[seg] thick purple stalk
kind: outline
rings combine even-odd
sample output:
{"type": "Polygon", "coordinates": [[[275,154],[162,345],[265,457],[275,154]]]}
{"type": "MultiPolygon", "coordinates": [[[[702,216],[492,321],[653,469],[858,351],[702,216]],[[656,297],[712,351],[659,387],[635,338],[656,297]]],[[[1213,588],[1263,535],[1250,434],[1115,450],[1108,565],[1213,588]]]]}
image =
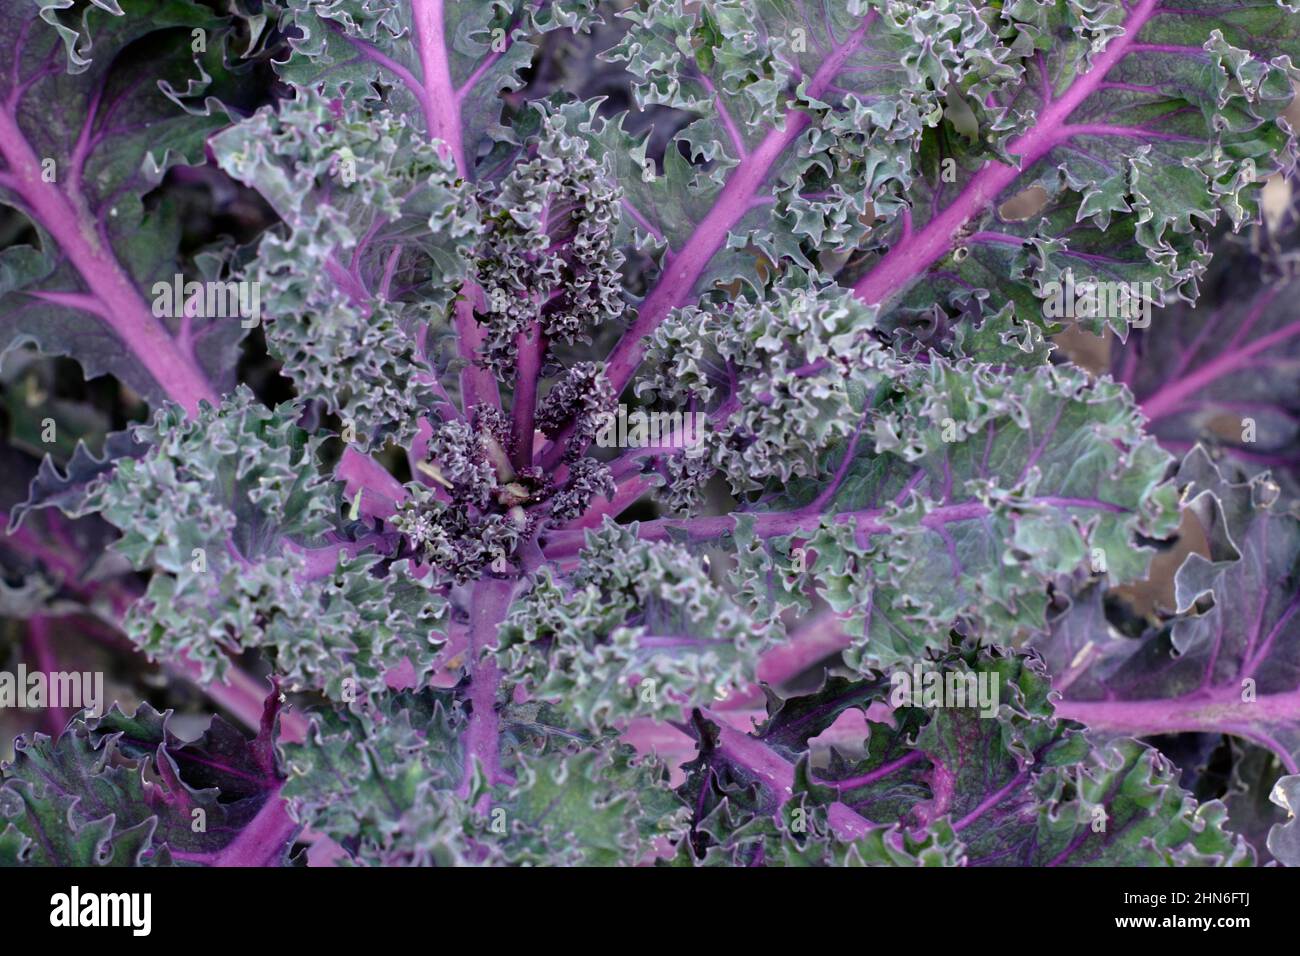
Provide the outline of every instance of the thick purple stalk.
{"type": "MultiPolygon", "coordinates": [[[[1087,128],[1067,126],[1068,117],[1098,89],[1111,69],[1129,52],[1139,31],[1154,14],[1159,0],[1143,0],[1133,8],[1125,22],[1125,33],[1114,39],[1064,94],[1048,105],[1035,127],[1011,143],[1008,151],[1021,157],[1019,168],[992,160],[974,176],[953,202],[921,230],[906,234],[855,287],[855,293],[867,303],[882,303],[900,293],[927,268],[953,248],[954,239],[971,219],[985,210],[1028,167],[1055,146],[1087,128]]],[[[807,114],[796,112],[786,118],[785,130],[774,129],[732,172],[716,203],[642,303],[637,318],[608,357],[608,373],[617,391],[627,385],[644,355],[643,341],[673,309],[688,302],[697,280],[741,217],[780,156],[811,122],[807,114]]],[[[869,13],[857,32],[827,57],[809,84],[810,94],[817,95],[831,83],[846,59],[861,42],[875,15],[869,13]]]]}
{"type": "Polygon", "coordinates": [[[383,542],[378,535],[367,535],[356,541],[339,541],[314,548],[303,548],[290,543],[285,543],[288,550],[301,556],[305,563],[305,571],[300,580],[307,582],[320,580],[334,574],[340,556],[355,557],[370,548],[383,542]]]}
{"type": "Polygon", "coordinates": [[[423,74],[423,87],[429,94],[422,104],[431,137],[442,141],[444,154],[453,160],[461,177],[469,178],[464,151],[456,91],[453,84],[444,27],[444,0],[412,0],[412,14],[415,37],[423,74]]]}
{"type": "Polygon", "coordinates": [[[81,276],[99,306],[91,310],[114,331],[163,391],[194,415],[202,399],[217,405],[217,397],[206,377],[191,357],[183,352],[159,319],[155,317],[111,251],[105,247],[84,205],[60,191],[56,184],[42,180],[40,163],[12,113],[0,106],[0,150],[9,168],[6,183],[15,191],[34,220],[47,230],[81,276]]]}
{"type": "Polygon", "coordinates": [[[565,529],[584,529],[598,527],[606,516],[616,517],[652,489],[660,485],[659,477],[652,475],[637,475],[619,484],[612,499],[601,499],[593,504],[588,510],[567,525],[565,529]]]}
{"type": "MultiPolygon", "coordinates": [[[[702,538],[712,538],[735,530],[737,514],[676,519],[658,519],[639,524],[638,535],[643,540],[670,540],[675,532],[683,531],[702,538]]],[[[818,512],[800,510],[787,512],[756,513],[752,515],[755,531],[766,538],[816,530],[823,516],[818,512]]],[[[919,523],[926,528],[938,528],[949,523],[984,518],[992,512],[982,501],[936,506],[919,523]]],[[[1022,505],[1027,508],[1039,507],[1072,508],[1119,513],[1128,512],[1121,506],[1096,499],[1045,496],[1025,500],[1022,505]]],[[[894,529],[885,521],[886,508],[837,513],[832,518],[839,523],[853,523],[860,534],[868,535],[888,533],[894,529]]],[[[563,529],[547,535],[544,551],[547,556],[553,558],[575,554],[584,544],[584,532],[580,529],[563,529]]]]}
{"type": "MultiPolygon", "coordinates": [[[[411,0],[415,38],[423,75],[422,89],[427,91],[422,103],[430,137],[442,142],[444,154],[452,159],[462,179],[470,179],[470,158],[465,154],[460,111],[460,95],[454,86],[445,31],[444,0],[411,0]]],[[[462,404],[466,412],[476,404],[490,404],[500,408],[500,397],[495,377],[477,361],[486,334],[473,314],[482,292],[473,282],[466,282],[455,305],[453,322],[460,356],[465,365],[461,373],[462,404]]]]}
{"type": "Polygon", "coordinates": [[[1020,167],[1015,167],[996,161],[989,161],[943,211],[928,222],[925,227],[902,238],[855,287],[855,294],[867,303],[884,303],[902,292],[930,266],[953,249],[955,239],[973,218],[983,213],[1020,174],[1074,132],[1066,124],[1070,115],[1099,88],[1112,68],[1129,53],[1140,30],[1155,13],[1159,0],[1142,0],[1130,9],[1124,24],[1124,33],[1110,41],[1104,52],[1095,58],[1090,68],[1078,77],[1062,95],[1048,105],[1033,129],[1009,143],[1008,152],[1020,157],[1020,167]]]}
{"type": "Polygon", "coordinates": [[[398,504],[405,500],[407,493],[403,485],[376,461],[349,446],[344,452],[336,469],[336,477],[345,482],[345,494],[351,502],[360,491],[359,513],[371,517],[387,517],[395,511],[398,504]]]}
{"type": "Polygon", "coordinates": [[[229,844],[219,850],[205,853],[189,853],[172,850],[175,859],[218,867],[265,867],[277,865],[301,826],[290,817],[285,803],[279,796],[279,786],[268,794],[266,802],[256,815],[229,844]]]}
{"type": "Polygon", "coordinates": [[[536,405],[539,379],[546,345],[539,323],[535,322],[516,337],[517,353],[515,389],[512,398],[512,417],[515,446],[513,456],[514,465],[520,469],[531,466],[533,462],[536,405]]]}
{"type": "MultiPolygon", "coordinates": [[[[833,613],[825,612],[792,632],[786,641],[763,654],[756,669],[757,679],[776,688],[804,672],[812,666],[849,646],[852,638],[844,631],[844,621],[833,613]]],[[[728,695],[725,700],[716,705],[716,709],[729,711],[761,704],[766,698],[759,685],[749,685],[728,695]]]]}
{"type": "MultiPolygon", "coordinates": [[[[55,184],[43,181],[39,164],[13,115],[0,107],[0,149],[9,167],[7,181],[23,200],[32,216],[50,233],[93,293],[65,303],[83,305],[108,324],[165,393],[193,416],[203,400],[215,406],[220,402],[206,377],[153,314],[111,252],[104,247],[93,222],[81,211],[83,203],[62,193],[55,184]]],[[[364,488],[361,505],[367,514],[388,515],[405,494],[400,484],[371,459],[348,448],[340,464],[339,476],[347,482],[350,495],[364,488]]]]}
{"type": "MultiPolygon", "coordinates": [[[[469,693],[470,721],[463,738],[467,766],[461,792],[466,795],[476,760],[489,784],[510,781],[500,764],[500,734],[496,700],[501,674],[489,649],[496,645],[498,627],[507,613],[517,582],[484,577],[475,584],[470,599],[469,693]]],[[[430,137],[441,140],[463,178],[470,179],[472,157],[466,154],[459,106],[468,88],[487,71],[481,68],[458,90],[453,83],[445,27],[445,0],[412,0],[413,21],[427,98],[424,102],[430,137]]],[[[454,324],[460,357],[465,364],[461,374],[462,404],[466,413],[477,404],[502,405],[496,377],[478,362],[486,333],[474,315],[483,294],[475,283],[467,281],[455,306],[454,324]]],[[[532,424],[544,345],[539,334],[521,343],[519,372],[513,410],[517,441],[516,460],[532,459],[532,424]]]]}
{"type": "Polygon", "coordinates": [[[644,340],[667,316],[671,310],[686,304],[690,299],[696,283],[713,257],[722,247],[729,232],[750,208],[751,202],[770,174],[774,165],[811,122],[806,114],[796,113],[786,118],[785,129],[773,129],[752,153],[732,171],[716,202],[640,305],[635,320],[607,358],[607,374],[617,394],[624,389],[644,357],[644,340]]]}
{"type": "Polygon", "coordinates": [[[1243,701],[1240,688],[1228,687],[1208,692],[1203,691],[1170,699],[1128,701],[1118,700],[1088,701],[1061,700],[1056,705],[1056,716],[1077,720],[1093,730],[1108,731],[1136,736],[1189,732],[1223,733],[1245,737],[1273,751],[1291,774],[1300,772],[1300,767],[1288,747],[1276,740],[1263,728],[1267,726],[1300,726],[1300,689],[1285,693],[1260,695],[1254,701],[1243,701]]]}
{"type": "MultiPolygon", "coordinates": [[[[794,766],[759,740],[730,725],[721,716],[705,711],[706,716],[718,727],[717,750],[731,762],[746,769],[783,805],[793,797],[794,766]]],[[[828,808],[828,819],[837,836],[845,840],[855,840],[865,835],[873,828],[872,824],[845,804],[837,801],[828,808]]]]}
{"type": "Polygon", "coordinates": [[[465,770],[460,789],[461,797],[468,796],[475,763],[489,784],[511,782],[501,766],[499,749],[500,721],[496,700],[500,682],[500,672],[492,652],[497,642],[497,630],[509,609],[517,581],[484,577],[475,584],[471,598],[469,644],[467,658],[471,679],[468,698],[470,709],[468,726],[462,738],[465,760],[465,770]]]}

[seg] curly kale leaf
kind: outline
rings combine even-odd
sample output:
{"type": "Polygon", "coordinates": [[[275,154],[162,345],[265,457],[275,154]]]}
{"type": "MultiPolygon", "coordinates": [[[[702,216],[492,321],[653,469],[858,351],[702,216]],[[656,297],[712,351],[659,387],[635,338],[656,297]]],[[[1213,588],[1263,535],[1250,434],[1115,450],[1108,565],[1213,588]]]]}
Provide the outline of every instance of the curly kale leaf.
{"type": "Polygon", "coordinates": [[[97,513],[123,533],[113,546],[137,568],[154,572],[144,595],[129,611],[124,627],[132,640],[153,657],[167,658],[182,653],[200,665],[205,680],[225,676],[233,656],[251,648],[264,648],[289,687],[322,690],[336,698],[383,690],[386,671],[409,659],[420,675],[428,672],[439,644],[436,634],[447,605],[428,576],[418,577],[406,559],[386,564],[382,554],[353,555],[325,534],[341,526],[341,500],[337,485],[319,472],[316,458],[320,441],[297,427],[301,406],[292,402],[269,411],[243,386],[217,409],[204,404],[197,418],[187,419],[176,406],[165,407],[135,434],[149,448],[140,459],[125,459],[90,483],[70,514],[97,513]]]}
{"type": "Polygon", "coordinates": [[[217,717],[199,739],[185,743],[168,730],[170,712],[161,714],[145,703],[130,717],[116,707],[100,718],[78,717],[57,740],[41,734],[15,743],[16,760],[0,769],[0,865],[112,866],[171,865],[254,866],[286,865],[299,828],[287,814],[280,792],[285,779],[273,743],[279,707],[276,688],[266,703],[259,734],[251,741],[217,717]]]}
{"type": "Polygon", "coordinates": [[[896,679],[833,680],[811,695],[769,702],[769,719],[748,735],[716,715],[697,713],[691,729],[700,741],[700,756],[690,765],[682,796],[695,808],[691,838],[682,848],[682,861],[748,863],[1038,865],[1243,865],[1253,859],[1248,845],[1224,830],[1226,811],[1218,800],[1199,804],[1178,786],[1175,768],[1157,752],[1130,740],[1099,746],[1092,744],[1080,725],[1053,715],[1050,680],[1038,660],[966,648],[952,650],[927,664],[936,681],[901,685],[896,679]],[[832,750],[827,766],[812,754],[810,741],[845,711],[888,702],[895,704],[890,723],[867,719],[868,737],[858,754],[832,750]]]}

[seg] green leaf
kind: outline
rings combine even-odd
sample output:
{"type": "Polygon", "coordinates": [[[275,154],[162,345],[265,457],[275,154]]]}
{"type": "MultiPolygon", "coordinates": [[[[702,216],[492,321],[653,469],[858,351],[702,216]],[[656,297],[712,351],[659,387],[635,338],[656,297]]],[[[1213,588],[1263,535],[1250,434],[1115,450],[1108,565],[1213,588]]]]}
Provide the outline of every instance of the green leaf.
{"type": "Polygon", "coordinates": [[[466,809],[451,792],[460,781],[462,758],[458,737],[465,718],[447,691],[426,690],[388,695],[371,708],[325,709],[314,714],[306,742],[284,747],[289,778],[282,792],[298,820],[328,835],[349,853],[349,861],[358,865],[446,865],[468,862],[461,834],[466,809]]]}
{"type": "Polygon", "coordinates": [[[850,615],[853,633],[861,634],[848,656],[854,666],[898,661],[940,645],[948,627],[965,620],[1001,641],[1018,642],[1046,629],[1047,582],[1081,568],[1125,582],[1143,576],[1152,553],[1140,539],[1169,535],[1174,525],[1174,488],[1164,481],[1169,459],[1140,429],[1139,418],[1121,387],[1064,367],[1010,371],[936,358],[926,367],[910,367],[894,381],[895,395],[863,411],[863,435],[825,457],[819,479],[799,481],[753,510],[755,528],[771,528],[774,569],[789,581],[813,583],[833,609],[850,615]]]}
{"type": "Polygon", "coordinates": [[[566,579],[558,580],[548,571],[541,572],[536,583],[511,612],[500,632],[500,659],[505,672],[581,726],[599,729],[623,723],[636,715],[671,718],[684,706],[702,705],[748,683],[760,651],[768,644],[769,624],[747,615],[724,591],[710,580],[687,549],[671,544],[637,542],[634,526],[625,529],[608,522],[601,529],[591,531],[577,571],[566,579]]]}
{"type": "Polygon", "coordinates": [[[484,840],[499,848],[504,862],[516,865],[574,865],[595,866],[636,865],[654,852],[656,839],[670,840],[680,836],[685,809],[667,787],[667,769],[652,758],[637,755],[625,746],[519,760],[516,785],[497,788],[488,800],[484,840]],[[505,836],[497,844],[490,835],[504,825],[505,836]]]}

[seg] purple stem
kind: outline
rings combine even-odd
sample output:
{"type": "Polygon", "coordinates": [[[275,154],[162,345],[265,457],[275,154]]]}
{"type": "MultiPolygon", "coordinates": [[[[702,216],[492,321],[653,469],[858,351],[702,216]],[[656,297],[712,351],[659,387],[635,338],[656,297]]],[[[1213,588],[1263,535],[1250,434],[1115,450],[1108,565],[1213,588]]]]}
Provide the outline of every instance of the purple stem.
{"type": "MultiPolygon", "coordinates": [[[[819,662],[849,646],[852,638],[844,631],[845,620],[830,612],[825,612],[795,629],[785,642],[763,654],[756,670],[757,679],[777,688],[819,662]]],[[[765,697],[760,686],[752,685],[733,692],[715,708],[727,711],[751,707],[762,703],[765,697]]]]}
{"type": "Polygon", "coordinates": [[[467,79],[456,91],[456,97],[458,102],[464,98],[495,63],[500,59],[513,43],[508,37],[503,50],[495,50],[486,57],[474,70],[467,79]]]}
{"type": "MultiPolygon", "coordinates": [[[[427,97],[423,104],[430,139],[441,141],[444,155],[451,158],[463,180],[471,178],[464,147],[459,103],[465,88],[457,92],[452,78],[444,28],[444,0],[411,0],[414,31],[427,97]]],[[[466,282],[455,305],[454,323],[460,356],[465,365],[461,373],[462,404],[466,412],[477,403],[501,407],[496,379],[477,359],[485,338],[485,331],[477,322],[474,311],[483,294],[475,283],[466,282]]]]}
{"type": "Polygon", "coordinates": [[[265,803],[250,823],[242,829],[234,839],[220,850],[203,853],[189,853],[172,850],[172,855],[179,860],[201,863],[217,867],[265,867],[277,865],[301,826],[289,816],[285,802],[279,796],[278,786],[268,795],[265,803]]]}
{"type": "Polygon", "coordinates": [[[462,739],[465,756],[465,769],[459,793],[462,798],[467,796],[476,762],[488,784],[508,783],[512,780],[500,765],[500,720],[496,700],[501,675],[492,651],[496,646],[498,627],[507,614],[517,582],[513,580],[484,577],[475,584],[471,598],[468,664],[471,680],[468,697],[470,707],[469,722],[462,739]]]}
{"type": "Polygon", "coordinates": [[[1138,33],[1155,12],[1159,0],[1141,0],[1128,15],[1122,35],[1111,40],[1104,52],[1095,58],[1090,68],[1076,79],[1064,93],[1044,110],[1041,120],[1029,131],[1012,142],[1007,151],[1020,157],[1020,167],[1015,167],[990,160],[967,184],[950,205],[921,228],[896,244],[854,288],[858,297],[869,303],[884,303],[900,293],[930,266],[953,248],[955,238],[974,217],[982,213],[1025,169],[1030,167],[1061,141],[1063,129],[1069,117],[1100,85],[1110,71],[1130,50],[1138,33]]]}
{"type": "Polygon", "coordinates": [[[513,434],[515,443],[513,459],[515,466],[521,469],[531,466],[533,461],[536,403],[540,375],[546,344],[539,322],[534,322],[531,326],[516,336],[517,354],[515,387],[512,399],[513,434]]]}
{"type": "MultiPolygon", "coordinates": [[[[27,619],[26,643],[35,660],[36,668],[50,677],[53,688],[52,676],[58,669],[57,659],[51,644],[50,618],[44,615],[38,614],[27,619]]],[[[51,705],[45,710],[46,726],[55,739],[62,734],[72,716],[65,707],[51,705]]]]}
{"type": "MultiPolygon", "coordinates": [[[[38,162],[10,110],[0,108],[0,150],[10,168],[10,177],[33,216],[48,230],[82,276],[98,305],[90,310],[110,326],[162,389],[193,416],[202,400],[217,405],[218,397],[203,373],[148,308],[132,282],[102,242],[95,227],[78,210],[84,204],[61,193],[56,186],[43,180],[38,162]]],[[[348,448],[338,470],[354,495],[358,488],[369,490],[371,501],[362,500],[369,514],[389,514],[405,494],[400,484],[378,464],[348,448]]]]}
{"type": "MultiPolygon", "coordinates": [[[[637,316],[610,354],[606,371],[616,392],[622,392],[644,356],[643,341],[663,320],[671,310],[688,302],[699,278],[724,243],[730,231],[751,207],[752,200],[767,180],[779,160],[811,123],[811,117],[804,112],[795,111],[785,117],[784,128],[773,128],[756,148],[741,160],[731,172],[715,203],[669,266],[663,272],[638,309],[637,316]]],[[[845,62],[860,45],[877,14],[873,11],[866,15],[856,31],[827,56],[807,86],[807,95],[816,99],[841,69],[845,62]]]]}
{"type": "Polygon", "coordinates": [[[360,55],[389,71],[404,84],[421,105],[423,111],[428,121],[433,110],[428,92],[423,85],[406,67],[390,58],[371,44],[349,34],[341,24],[333,20],[325,21],[336,34],[344,39],[358,51],[360,55]]]}
{"type": "Polygon", "coordinates": [[[1174,413],[1186,399],[1215,381],[1248,365],[1254,356],[1300,334],[1300,319],[1241,348],[1232,350],[1218,356],[1190,375],[1169,383],[1143,402],[1141,408],[1149,420],[1154,421],[1174,413]]]}
{"type": "MultiPolygon", "coordinates": [[[[660,242],[666,245],[667,242],[661,230],[651,223],[628,199],[624,198],[622,202],[623,209],[647,232],[660,242]]],[[[667,253],[671,258],[671,249],[667,253]]]]}
{"type": "Polygon", "coordinates": [[[969,813],[953,824],[954,831],[958,832],[971,824],[997,805],[1018,787],[1023,785],[1028,777],[1028,771],[1018,774],[1004,786],[987,797],[969,813]]]}
{"type": "Polygon", "coordinates": [[[1112,700],[1096,701],[1063,700],[1056,703],[1056,716],[1079,721],[1091,729],[1140,736],[1186,732],[1224,733],[1248,738],[1272,750],[1291,774],[1300,773],[1300,767],[1291,751],[1261,728],[1265,725],[1300,726],[1300,689],[1284,693],[1261,695],[1251,701],[1243,701],[1240,688],[1226,687],[1207,693],[1202,691],[1170,699],[1127,701],[1112,700]]]}
{"type": "MultiPolygon", "coordinates": [[[[705,710],[705,714],[718,728],[717,750],[732,763],[744,768],[763,784],[764,788],[775,796],[781,806],[793,797],[794,767],[760,740],[733,727],[718,715],[705,710]]],[[[837,801],[828,809],[828,819],[837,836],[845,840],[859,839],[873,829],[872,824],[847,805],[837,801]]]]}
{"type": "Polygon", "coordinates": [[[867,422],[868,415],[863,413],[848,444],[845,449],[839,465],[827,486],[822,490],[810,506],[810,510],[821,510],[827,503],[831,501],[842,485],[845,477],[855,457],[857,447],[864,427],[867,422]]]}
{"type": "Polygon", "coordinates": [[[12,187],[24,202],[30,215],[51,234],[102,308],[91,310],[113,330],[162,390],[193,414],[197,412],[201,399],[217,405],[216,394],[202,371],[178,346],[161,321],[154,316],[113,254],[104,246],[94,222],[81,210],[85,204],[61,192],[55,184],[42,180],[40,164],[11,110],[0,108],[0,151],[8,165],[12,187]]]}
{"type": "Polygon", "coordinates": [[[336,470],[336,477],[345,482],[345,493],[351,502],[359,490],[362,495],[359,508],[360,513],[370,517],[388,517],[407,496],[404,486],[376,461],[348,446],[343,453],[336,470]]]}
{"type": "MultiPolygon", "coordinates": [[[[461,796],[467,796],[476,761],[490,784],[510,781],[500,766],[499,739],[499,716],[496,709],[496,697],[500,682],[500,672],[489,649],[496,644],[498,626],[508,611],[516,581],[484,578],[475,583],[470,602],[469,692],[470,716],[463,742],[467,762],[461,788],[461,796]]],[[[426,89],[430,92],[429,128],[431,137],[443,140],[463,178],[470,178],[462,140],[459,102],[467,87],[456,90],[452,80],[444,31],[444,0],[412,0],[413,20],[426,89]]],[[[475,318],[474,308],[483,294],[476,285],[467,282],[456,305],[454,323],[460,355],[465,364],[461,374],[462,403],[466,412],[476,404],[488,403],[500,408],[500,396],[495,377],[476,360],[486,334],[475,318]]]]}
{"type": "Polygon", "coordinates": [[[444,0],[412,0],[412,19],[416,42],[424,80],[423,85],[429,95],[424,104],[429,136],[443,143],[443,156],[453,159],[462,178],[468,178],[456,92],[452,78],[444,31],[444,0]]]}
{"type": "Polygon", "coordinates": [[[736,123],[731,116],[715,85],[707,75],[700,73],[700,81],[705,87],[713,101],[720,119],[737,154],[737,158],[742,161],[747,158],[748,152],[743,138],[736,123]]]}
{"type": "Polygon", "coordinates": [[[840,790],[853,789],[869,785],[891,775],[900,769],[922,760],[927,759],[927,755],[921,750],[913,750],[904,756],[881,766],[870,772],[855,778],[831,781],[817,781],[826,786],[830,786],[840,790]]]}
{"type": "Polygon", "coordinates": [[[599,526],[606,515],[616,516],[628,508],[648,491],[661,484],[657,476],[638,474],[618,484],[613,498],[594,504],[578,518],[568,524],[566,529],[585,529],[599,526]]]}
{"type": "MultiPolygon", "coordinates": [[[[710,538],[734,531],[737,514],[677,519],[658,519],[641,523],[637,533],[642,540],[669,540],[674,531],[684,531],[698,538],[710,538]]],[[[806,510],[753,514],[755,531],[766,538],[814,530],[822,518],[822,514],[806,510]]],[[[954,522],[978,519],[991,514],[989,507],[981,502],[970,501],[956,504],[941,505],[934,508],[919,521],[922,526],[933,529],[954,522]]],[[[1046,496],[1024,500],[1020,505],[1027,508],[1042,507],[1087,509],[1119,513],[1128,512],[1121,506],[1095,499],[1046,496]]],[[[832,517],[838,523],[854,523],[860,535],[889,533],[893,528],[884,519],[886,508],[841,512],[832,517]]],[[[576,553],[583,545],[583,531],[575,529],[562,529],[548,534],[544,551],[548,557],[562,557],[576,553]]]]}

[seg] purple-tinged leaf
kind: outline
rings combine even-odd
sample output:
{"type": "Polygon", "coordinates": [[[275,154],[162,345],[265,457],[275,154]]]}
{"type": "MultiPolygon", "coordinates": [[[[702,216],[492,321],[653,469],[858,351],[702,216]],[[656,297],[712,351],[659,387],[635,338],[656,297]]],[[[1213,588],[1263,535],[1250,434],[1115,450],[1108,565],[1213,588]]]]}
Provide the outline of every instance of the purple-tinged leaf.
{"type": "Polygon", "coordinates": [[[151,400],[169,396],[190,410],[232,382],[238,343],[245,333],[239,314],[207,319],[178,303],[160,311],[145,293],[161,282],[171,289],[184,269],[176,251],[180,238],[178,211],[167,202],[145,204],[142,199],[174,164],[201,162],[204,137],[226,121],[203,100],[214,73],[222,72],[223,22],[187,0],[128,0],[116,13],[101,5],[87,6],[79,19],[56,3],[19,5],[0,27],[0,56],[13,67],[0,73],[0,200],[24,213],[38,232],[40,246],[7,249],[5,281],[0,287],[0,348],[33,341],[46,354],[72,354],[90,377],[110,373],[151,400]],[[208,35],[207,53],[196,55],[191,49],[191,29],[208,35]]]}
{"type": "Polygon", "coordinates": [[[265,866],[286,864],[298,826],[289,816],[279,793],[284,777],[274,750],[279,690],[275,688],[266,705],[259,734],[250,742],[218,717],[199,740],[186,743],[167,731],[167,717],[144,703],[130,718],[115,707],[102,718],[79,718],[56,740],[40,734],[16,747],[16,760],[0,770],[0,818],[6,825],[0,836],[0,859],[8,864],[82,866],[178,865],[265,866]]]}

